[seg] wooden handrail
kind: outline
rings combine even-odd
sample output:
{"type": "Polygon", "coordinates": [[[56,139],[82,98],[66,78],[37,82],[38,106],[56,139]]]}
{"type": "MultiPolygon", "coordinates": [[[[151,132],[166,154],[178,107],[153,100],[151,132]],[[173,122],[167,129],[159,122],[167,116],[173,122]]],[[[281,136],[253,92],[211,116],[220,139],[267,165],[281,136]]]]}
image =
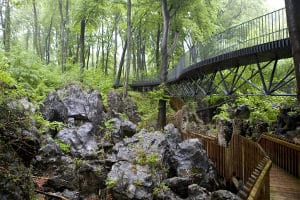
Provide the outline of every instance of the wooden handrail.
{"type": "Polygon", "coordinates": [[[233,135],[232,139],[230,143],[229,147],[218,146],[217,138],[201,134],[193,133],[182,133],[182,139],[197,138],[202,140],[203,145],[207,152],[209,158],[214,162],[217,169],[218,173],[222,176],[227,180],[231,178],[233,171],[241,178],[243,182],[248,187],[244,187],[239,193],[239,196],[243,199],[255,200],[258,199],[268,199],[270,195],[268,191],[269,181],[269,171],[272,163],[270,159],[262,147],[258,143],[251,141],[240,135],[233,135]]]}
{"type": "Polygon", "coordinates": [[[282,168],[289,173],[294,176],[300,178],[300,145],[295,144],[271,135],[269,134],[262,134],[258,140],[258,142],[262,147],[273,162],[277,165],[282,168]]]}
{"type": "Polygon", "coordinates": [[[269,134],[263,134],[259,137],[258,142],[259,143],[262,139],[266,139],[273,142],[280,144],[289,148],[292,149],[299,151],[300,151],[300,145],[295,144],[284,140],[276,137],[269,134]]]}
{"type": "MultiPolygon", "coordinates": [[[[262,189],[264,188],[262,187],[266,187],[265,184],[265,179],[269,176],[269,172],[271,168],[272,164],[272,161],[270,160],[268,160],[260,174],[251,190],[249,194],[248,200],[253,200],[258,199],[262,189]]],[[[267,181],[269,181],[268,179],[267,181]]],[[[266,186],[268,187],[268,185],[266,186]]]]}

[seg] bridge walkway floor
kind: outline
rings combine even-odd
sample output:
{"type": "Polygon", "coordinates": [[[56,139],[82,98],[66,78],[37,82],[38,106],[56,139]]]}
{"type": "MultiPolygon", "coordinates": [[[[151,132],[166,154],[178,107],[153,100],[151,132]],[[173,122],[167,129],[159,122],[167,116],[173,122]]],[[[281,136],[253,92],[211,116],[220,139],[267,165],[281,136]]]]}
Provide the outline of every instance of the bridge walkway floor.
{"type": "Polygon", "coordinates": [[[270,199],[273,200],[300,200],[300,180],[284,171],[284,170],[273,163],[270,172],[270,199]]]}

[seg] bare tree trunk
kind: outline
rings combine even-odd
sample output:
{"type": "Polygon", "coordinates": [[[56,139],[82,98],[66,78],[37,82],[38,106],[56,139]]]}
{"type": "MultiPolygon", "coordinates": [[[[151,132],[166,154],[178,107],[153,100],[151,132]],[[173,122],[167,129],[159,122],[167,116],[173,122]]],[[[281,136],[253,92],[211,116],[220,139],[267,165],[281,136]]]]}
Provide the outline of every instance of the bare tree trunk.
{"type": "Polygon", "coordinates": [[[66,0],[66,4],[65,13],[66,11],[65,24],[66,33],[65,40],[65,52],[66,50],[65,55],[66,55],[65,62],[66,62],[67,57],[72,55],[69,54],[68,56],[68,51],[70,52],[72,51],[69,51],[69,39],[70,31],[68,27],[70,19],[68,18],[70,18],[69,15],[69,0],[66,0]]]}
{"type": "Polygon", "coordinates": [[[118,26],[120,15],[119,13],[116,13],[115,16],[114,32],[114,72],[113,70],[114,76],[116,75],[117,65],[117,59],[118,43],[118,26]]]}
{"type": "Polygon", "coordinates": [[[131,17],[131,0],[127,0],[127,57],[126,68],[124,84],[123,93],[123,98],[124,100],[127,96],[128,86],[130,70],[131,51],[131,17]]]}
{"type": "Polygon", "coordinates": [[[9,1],[6,1],[5,12],[5,29],[4,42],[4,46],[5,52],[9,52],[10,50],[11,31],[11,24],[10,9],[10,5],[9,1]]]}
{"type": "MultiPolygon", "coordinates": [[[[167,84],[168,62],[169,57],[168,52],[168,45],[167,47],[168,42],[168,38],[170,22],[170,18],[169,11],[167,5],[167,0],[162,0],[162,5],[163,25],[163,36],[161,46],[161,55],[162,55],[160,76],[161,82],[163,85],[167,84]]],[[[158,124],[157,122],[158,129],[163,129],[166,124],[166,100],[162,99],[159,100],[158,111],[158,124]]]]}
{"type": "Polygon", "coordinates": [[[86,67],[87,71],[89,67],[90,55],[90,47],[91,49],[90,45],[89,43],[87,51],[87,54],[86,59],[87,57],[86,61],[87,59],[86,63],[86,67]]]}
{"type": "Polygon", "coordinates": [[[79,37],[77,33],[76,37],[77,41],[76,54],[76,55],[74,59],[74,64],[77,63],[78,63],[79,57],[80,43],[80,35],[79,37]]]}
{"type": "Polygon", "coordinates": [[[122,54],[121,59],[119,65],[119,67],[116,80],[114,85],[115,87],[119,87],[120,86],[120,82],[122,71],[122,70],[124,63],[125,57],[127,46],[127,40],[126,40],[124,45],[122,54]]]}
{"type": "Polygon", "coordinates": [[[82,76],[84,71],[85,65],[85,31],[86,21],[84,16],[81,20],[80,33],[80,63],[81,63],[80,67],[81,81],[83,81],[82,76]]]}
{"type": "Polygon", "coordinates": [[[108,75],[108,64],[110,51],[112,44],[111,40],[112,40],[113,33],[114,29],[112,29],[110,35],[107,30],[107,32],[108,36],[107,34],[107,39],[106,43],[107,43],[106,49],[105,64],[105,75],[108,75]]]}
{"type": "Polygon", "coordinates": [[[290,39],[292,48],[292,52],[294,61],[294,65],[296,77],[297,91],[297,99],[299,103],[300,101],[300,11],[300,1],[298,0],[285,0],[287,19],[288,24],[290,39]]]}
{"type": "Polygon", "coordinates": [[[41,55],[39,45],[39,40],[38,42],[39,36],[38,20],[37,16],[36,1],[34,0],[32,0],[33,11],[34,17],[34,23],[33,40],[33,46],[38,56],[40,56],[41,55]]]}
{"type": "Polygon", "coordinates": [[[50,39],[52,27],[53,21],[53,17],[52,15],[51,19],[47,35],[45,41],[45,56],[46,64],[49,64],[50,62],[50,45],[51,47],[50,43],[51,39],[50,39]]]}
{"type": "Polygon", "coordinates": [[[65,48],[65,24],[63,14],[63,7],[62,0],[58,0],[60,14],[61,22],[60,38],[61,40],[60,39],[61,43],[60,41],[61,49],[61,68],[63,74],[65,71],[65,56],[66,58],[65,51],[66,53],[65,48]]]}
{"type": "Polygon", "coordinates": [[[141,45],[142,42],[140,41],[142,40],[141,37],[141,26],[139,26],[139,29],[137,39],[137,67],[140,72],[140,74],[141,72],[143,77],[142,61],[142,58],[141,45]]]}
{"type": "Polygon", "coordinates": [[[139,70],[137,69],[136,60],[136,52],[135,48],[136,46],[136,42],[132,42],[132,66],[134,74],[134,77],[138,79],[139,75],[139,70]]]}
{"type": "Polygon", "coordinates": [[[0,10],[0,16],[2,31],[3,37],[2,38],[2,42],[4,46],[5,40],[5,24],[4,20],[3,11],[4,1],[0,1],[1,5],[0,10]]]}
{"type": "Polygon", "coordinates": [[[157,27],[156,43],[155,55],[157,70],[158,73],[161,65],[160,58],[160,52],[159,54],[160,46],[161,30],[161,26],[159,23],[157,27]]]}
{"type": "Polygon", "coordinates": [[[94,61],[94,45],[91,45],[91,66],[94,67],[96,66],[93,64],[95,64],[94,61]]]}
{"type": "Polygon", "coordinates": [[[99,65],[99,61],[100,47],[100,42],[99,35],[97,35],[97,45],[96,49],[97,47],[96,52],[96,69],[99,65]]]}
{"type": "Polygon", "coordinates": [[[105,47],[104,34],[104,19],[102,19],[102,32],[101,30],[102,37],[101,41],[102,45],[101,53],[102,57],[101,55],[102,66],[101,66],[104,72],[105,62],[105,49],[104,51],[105,47]]]}
{"type": "Polygon", "coordinates": [[[28,52],[29,48],[29,43],[30,35],[30,31],[28,27],[27,30],[27,31],[25,39],[25,48],[28,52]]]}

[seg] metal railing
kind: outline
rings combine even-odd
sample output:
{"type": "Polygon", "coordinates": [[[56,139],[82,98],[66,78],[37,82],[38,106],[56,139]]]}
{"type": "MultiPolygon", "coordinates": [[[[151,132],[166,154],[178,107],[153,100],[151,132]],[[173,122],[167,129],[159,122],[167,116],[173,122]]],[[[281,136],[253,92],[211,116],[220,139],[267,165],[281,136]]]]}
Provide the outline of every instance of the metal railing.
{"type": "MultiPolygon", "coordinates": [[[[284,39],[289,38],[285,8],[282,8],[238,25],[230,28],[222,32],[215,35],[203,43],[199,42],[182,56],[176,66],[168,71],[168,81],[171,82],[179,78],[183,71],[185,69],[192,66],[197,63],[222,55],[242,49],[254,46],[284,39]]],[[[159,75],[150,77],[131,81],[134,83],[148,82],[152,82],[159,83],[160,79],[159,75]]]]}

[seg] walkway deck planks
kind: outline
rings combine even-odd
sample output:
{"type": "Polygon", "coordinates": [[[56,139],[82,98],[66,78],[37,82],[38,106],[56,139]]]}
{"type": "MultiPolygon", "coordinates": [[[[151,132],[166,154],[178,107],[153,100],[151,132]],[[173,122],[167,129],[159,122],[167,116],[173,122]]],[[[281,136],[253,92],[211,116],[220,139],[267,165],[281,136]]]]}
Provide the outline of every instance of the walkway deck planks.
{"type": "Polygon", "coordinates": [[[279,167],[277,165],[273,164],[270,173],[270,199],[273,200],[300,200],[300,180],[289,174],[279,167]]]}

